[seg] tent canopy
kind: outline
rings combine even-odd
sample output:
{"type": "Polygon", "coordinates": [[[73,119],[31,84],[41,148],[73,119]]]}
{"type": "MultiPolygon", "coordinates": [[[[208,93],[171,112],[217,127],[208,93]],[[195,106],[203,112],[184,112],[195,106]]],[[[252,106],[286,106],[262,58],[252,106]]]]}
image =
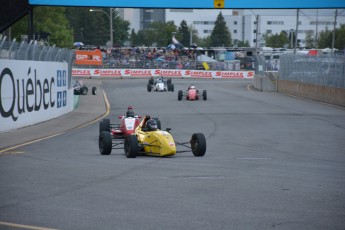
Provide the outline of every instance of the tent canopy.
{"type": "Polygon", "coordinates": [[[209,57],[206,55],[202,55],[204,54],[197,56],[197,61],[212,62],[216,62],[218,61],[214,59],[210,57],[209,57]]]}

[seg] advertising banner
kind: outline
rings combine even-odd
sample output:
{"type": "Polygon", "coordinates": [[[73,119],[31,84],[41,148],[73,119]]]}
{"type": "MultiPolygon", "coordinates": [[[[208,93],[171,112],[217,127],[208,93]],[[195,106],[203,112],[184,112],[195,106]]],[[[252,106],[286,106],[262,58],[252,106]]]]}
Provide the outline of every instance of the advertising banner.
{"type": "Polygon", "coordinates": [[[80,65],[102,65],[102,52],[99,50],[88,51],[86,50],[77,50],[75,51],[76,57],[75,64],[80,65]]]}
{"type": "Polygon", "coordinates": [[[73,89],[68,89],[68,64],[59,62],[21,61],[23,60],[1,60],[0,65],[0,132],[11,130],[31,125],[58,117],[73,110],[73,89]]]}
{"type": "Polygon", "coordinates": [[[165,69],[79,69],[81,68],[75,69],[75,67],[72,71],[72,77],[109,77],[116,78],[137,77],[135,78],[155,77],[159,76],[177,78],[254,78],[254,71],[231,71],[197,70],[187,70],[165,69]]]}

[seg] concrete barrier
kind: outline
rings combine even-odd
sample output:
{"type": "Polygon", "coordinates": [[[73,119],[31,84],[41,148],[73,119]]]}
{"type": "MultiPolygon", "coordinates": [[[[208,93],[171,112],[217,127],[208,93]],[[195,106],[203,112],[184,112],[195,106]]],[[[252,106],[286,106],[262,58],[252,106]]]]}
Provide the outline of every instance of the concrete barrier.
{"type": "Polygon", "coordinates": [[[254,77],[254,87],[259,90],[266,92],[276,92],[289,94],[301,97],[319,101],[336,105],[345,107],[345,89],[341,88],[328,87],[320,85],[311,84],[298,82],[297,81],[281,80],[279,78],[279,72],[273,71],[264,72],[264,76],[256,75],[254,77]]]}
{"type": "Polygon", "coordinates": [[[345,107],[345,89],[341,88],[328,87],[324,86],[298,82],[294,81],[282,80],[278,80],[278,92],[283,93],[294,95],[301,97],[319,101],[328,103],[345,107]]]}
{"type": "Polygon", "coordinates": [[[276,92],[277,90],[277,86],[278,72],[276,71],[266,71],[265,73],[264,71],[264,76],[256,75],[255,74],[254,81],[254,87],[262,91],[269,92],[276,92]]]}

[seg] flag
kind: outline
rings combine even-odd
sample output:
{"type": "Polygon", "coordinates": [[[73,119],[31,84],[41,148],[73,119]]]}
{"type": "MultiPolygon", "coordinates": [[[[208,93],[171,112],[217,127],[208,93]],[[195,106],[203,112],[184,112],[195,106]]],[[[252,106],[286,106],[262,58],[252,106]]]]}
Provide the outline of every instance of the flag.
{"type": "Polygon", "coordinates": [[[174,44],[179,44],[179,41],[174,37],[173,36],[172,41],[174,44]]]}

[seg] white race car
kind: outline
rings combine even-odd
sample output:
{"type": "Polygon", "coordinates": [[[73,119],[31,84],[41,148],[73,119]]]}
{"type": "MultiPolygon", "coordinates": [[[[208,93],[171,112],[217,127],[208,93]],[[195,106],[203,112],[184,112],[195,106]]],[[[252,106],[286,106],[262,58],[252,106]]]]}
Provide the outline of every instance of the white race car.
{"type": "Polygon", "coordinates": [[[151,77],[147,85],[147,90],[148,92],[155,91],[162,92],[166,91],[170,91],[173,92],[174,90],[174,86],[171,82],[171,79],[169,79],[166,81],[162,78],[164,77],[159,77],[155,79],[152,78],[154,77],[151,77]]]}

